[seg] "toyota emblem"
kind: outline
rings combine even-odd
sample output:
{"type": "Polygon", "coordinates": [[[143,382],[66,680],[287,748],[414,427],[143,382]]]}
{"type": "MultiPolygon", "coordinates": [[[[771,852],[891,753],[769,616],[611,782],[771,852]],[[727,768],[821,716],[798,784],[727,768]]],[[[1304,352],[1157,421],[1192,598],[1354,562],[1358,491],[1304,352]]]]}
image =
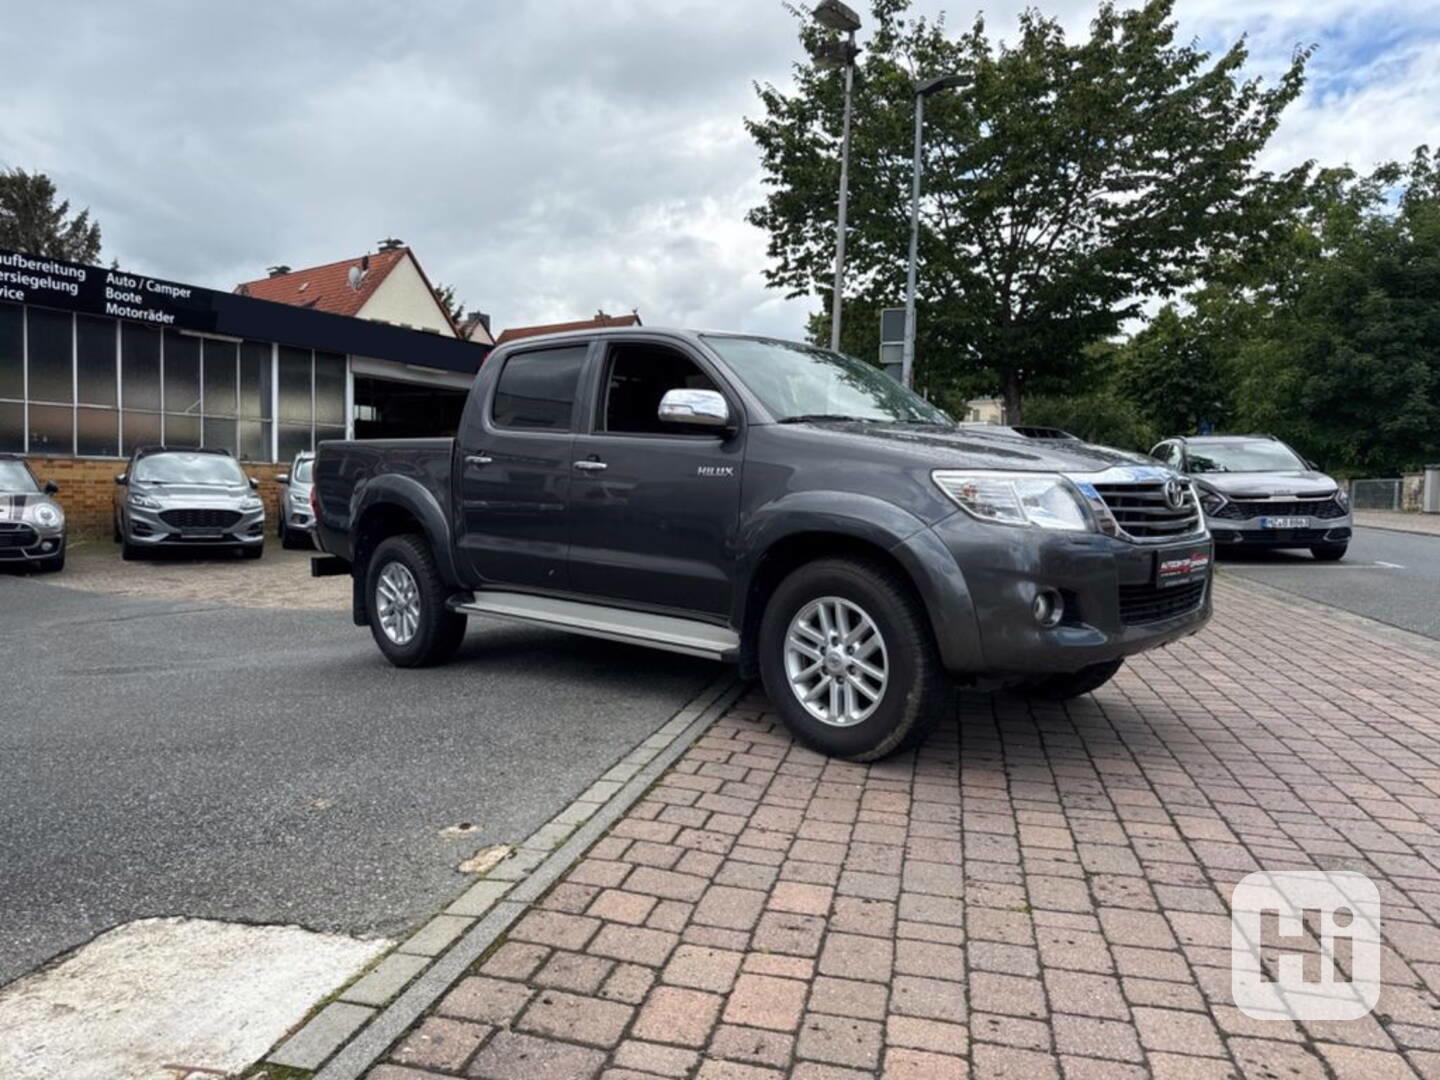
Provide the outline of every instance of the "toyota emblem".
{"type": "Polygon", "coordinates": [[[1184,486],[1178,479],[1172,478],[1165,482],[1164,489],[1164,497],[1167,504],[1172,510],[1180,510],[1185,506],[1186,494],[1184,486]]]}

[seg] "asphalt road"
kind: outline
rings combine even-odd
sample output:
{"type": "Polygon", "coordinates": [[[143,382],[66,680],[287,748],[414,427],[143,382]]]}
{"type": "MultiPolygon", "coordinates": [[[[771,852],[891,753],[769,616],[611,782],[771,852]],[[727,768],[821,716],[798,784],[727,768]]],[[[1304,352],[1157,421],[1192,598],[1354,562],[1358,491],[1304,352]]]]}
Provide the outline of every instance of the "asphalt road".
{"type": "Polygon", "coordinates": [[[510,625],[475,621],[461,657],[443,669],[393,670],[345,613],[265,610],[141,600],[68,590],[32,577],[0,576],[0,985],[117,924],[145,916],[179,915],[278,923],[363,935],[400,935],[464,890],[469,881],[454,866],[484,845],[522,840],[723,671],[718,665],[510,625]],[[440,831],[463,821],[479,827],[458,839],[440,831]]]}
{"type": "Polygon", "coordinates": [[[1346,559],[1337,563],[1318,563],[1306,552],[1285,552],[1228,557],[1221,562],[1222,571],[1252,580],[1440,640],[1440,537],[1371,528],[1356,528],[1346,559]]]}

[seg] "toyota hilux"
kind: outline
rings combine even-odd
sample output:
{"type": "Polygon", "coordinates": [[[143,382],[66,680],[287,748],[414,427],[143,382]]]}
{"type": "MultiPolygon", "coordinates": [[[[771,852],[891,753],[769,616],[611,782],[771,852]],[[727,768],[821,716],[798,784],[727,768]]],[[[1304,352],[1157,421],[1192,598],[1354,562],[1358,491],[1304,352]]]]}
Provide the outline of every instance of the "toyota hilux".
{"type": "Polygon", "coordinates": [[[469,615],[498,617],[722,661],[760,677],[782,720],[806,743],[832,755],[869,761],[915,743],[947,704],[955,681],[1067,698],[1099,688],[1133,655],[1195,633],[1211,615],[1211,540],[1191,486],[1172,471],[1080,442],[966,428],[868,363],[804,344],[737,334],[626,328],[519,340],[492,351],[475,377],[456,438],[321,442],[314,470],[318,574],[350,573],[353,615],[393,665],[416,666],[444,660],[460,647],[469,615]]]}

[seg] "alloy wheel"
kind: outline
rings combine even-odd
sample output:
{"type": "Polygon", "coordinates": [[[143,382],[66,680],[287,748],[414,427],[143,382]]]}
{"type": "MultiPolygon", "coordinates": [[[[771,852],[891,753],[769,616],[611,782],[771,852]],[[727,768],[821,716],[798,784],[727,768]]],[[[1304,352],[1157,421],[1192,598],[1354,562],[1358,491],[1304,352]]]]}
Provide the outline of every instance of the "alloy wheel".
{"type": "Polygon", "coordinates": [[[793,694],[810,715],[825,724],[840,727],[855,726],[869,717],[882,702],[888,683],[889,666],[885,642],[875,621],[858,605],[841,597],[827,596],[813,600],[800,609],[790,623],[785,640],[785,670],[793,694]]]}
{"type": "Polygon", "coordinates": [[[382,631],[391,642],[404,647],[415,637],[420,621],[420,602],[418,585],[409,568],[399,561],[387,563],[378,577],[376,588],[376,609],[382,631]]]}

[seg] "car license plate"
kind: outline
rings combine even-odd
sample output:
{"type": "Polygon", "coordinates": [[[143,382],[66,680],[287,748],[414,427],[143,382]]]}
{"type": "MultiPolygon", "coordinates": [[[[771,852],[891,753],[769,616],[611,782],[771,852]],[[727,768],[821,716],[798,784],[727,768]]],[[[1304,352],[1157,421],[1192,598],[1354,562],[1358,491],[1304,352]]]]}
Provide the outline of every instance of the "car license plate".
{"type": "Polygon", "coordinates": [[[1187,584],[1205,577],[1210,567],[1212,555],[1209,545],[1156,553],[1156,584],[1161,588],[1187,584]]]}
{"type": "Polygon", "coordinates": [[[219,529],[187,529],[182,531],[185,537],[199,539],[218,539],[223,535],[223,531],[219,529]]]}
{"type": "Polygon", "coordinates": [[[1288,530],[1297,529],[1306,529],[1310,527],[1310,520],[1306,517],[1263,517],[1259,519],[1260,528],[1265,529],[1288,530]]]}

